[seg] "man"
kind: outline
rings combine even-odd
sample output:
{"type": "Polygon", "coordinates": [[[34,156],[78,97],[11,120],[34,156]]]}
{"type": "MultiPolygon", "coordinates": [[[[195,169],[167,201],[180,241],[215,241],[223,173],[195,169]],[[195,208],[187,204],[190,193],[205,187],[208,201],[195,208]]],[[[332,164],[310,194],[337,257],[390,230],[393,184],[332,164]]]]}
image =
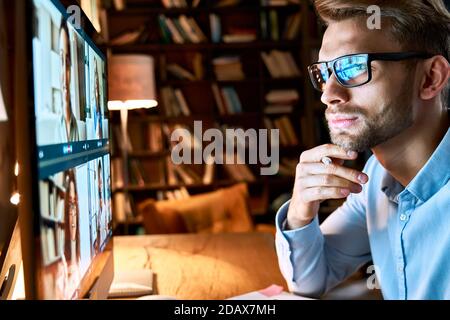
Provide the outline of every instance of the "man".
{"type": "Polygon", "coordinates": [[[71,67],[70,44],[69,34],[67,25],[65,21],[62,21],[61,25],[59,41],[60,45],[60,52],[59,50],[61,65],[61,82],[62,106],[63,114],[61,118],[59,138],[61,143],[79,141],[79,134],[76,119],[73,113],[71,105],[70,87],[71,81],[71,67]]]}
{"type": "Polygon", "coordinates": [[[450,74],[449,59],[450,16],[441,0],[368,1],[360,0],[315,0],[317,11],[327,25],[319,55],[319,62],[310,66],[309,71],[314,86],[322,92],[321,101],[327,105],[326,113],[332,144],[320,146],[301,153],[291,200],[280,208],[276,218],[277,227],[276,246],[281,270],[292,291],[302,295],[319,297],[344,280],[364,264],[372,260],[375,266],[377,279],[385,299],[450,299],[450,155],[450,132],[446,101],[450,74]],[[321,200],[346,198],[345,203],[332,214],[319,226],[317,215],[321,200]],[[343,166],[344,160],[356,159],[358,152],[370,148],[373,153],[362,173],[343,166]],[[369,29],[367,6],[375,4],[381,9],[381,29],[369,29]]]}

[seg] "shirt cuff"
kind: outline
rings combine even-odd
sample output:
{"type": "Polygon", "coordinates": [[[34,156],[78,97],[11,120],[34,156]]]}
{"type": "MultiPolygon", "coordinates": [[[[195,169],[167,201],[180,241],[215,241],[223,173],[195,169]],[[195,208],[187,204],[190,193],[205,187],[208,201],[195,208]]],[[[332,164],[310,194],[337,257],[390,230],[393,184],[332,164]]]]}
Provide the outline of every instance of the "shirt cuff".
{"type": "Polygon", "coordinates": [[[286,226],[287,213],[289,208],[290,201],[288,201],[280,208],[276,216],[276,223],[277,233],[283,236],[285,240],[289,243],[289,247],[292,249],[304,248],[312,244],[321,234],[319,223],[318,216],[315,217],[312,222],[302,227],[292,230],[286,230],[285,226],[286,226]]]}

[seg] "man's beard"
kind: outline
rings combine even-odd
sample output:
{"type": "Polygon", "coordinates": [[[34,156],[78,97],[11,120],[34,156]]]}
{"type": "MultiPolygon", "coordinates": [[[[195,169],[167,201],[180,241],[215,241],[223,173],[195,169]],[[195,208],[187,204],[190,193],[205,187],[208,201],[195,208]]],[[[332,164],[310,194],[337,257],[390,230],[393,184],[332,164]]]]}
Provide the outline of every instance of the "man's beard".
{"type": "Polygon", "coordinates": [[[405,88],[401,93],[390,101],[385,102],[384,106],[376,115],[371,115],[367,110],[359,108],[348,108],[336,111],[327,109],[326,115],[336,113],[343,114],[347,116],[354,116],[359,118],[358,123],[360,127],[354,134],[344,129],[333,131],[329,128],[330,136],[332,143],[340,146],[347,150],[351,150],[359,152],[372,148],[385,142],[394,137],[407,128],[411,126],[413,122],[412,107],[412,92],[411,88],[405,88]]]}

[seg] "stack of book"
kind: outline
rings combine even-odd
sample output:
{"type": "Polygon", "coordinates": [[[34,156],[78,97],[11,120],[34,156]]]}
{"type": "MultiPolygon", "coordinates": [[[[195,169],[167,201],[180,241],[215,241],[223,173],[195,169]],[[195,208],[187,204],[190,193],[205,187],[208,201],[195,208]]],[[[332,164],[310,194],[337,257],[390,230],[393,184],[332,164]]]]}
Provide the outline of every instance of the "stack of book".
{"type": "Polygon", "coordinates": [[[261,55],[265,65],[270,74],[272,78],[278,78],[297,77],[301,74],[299,69],[291,53],[278,50],[272,50],[270,53],[262,52],[261,55]]]}
{"type": "Polygon", "coordinates": [[[158,191],[156,195],[156,199],[159,201],[166,200],[181,200],[186,199],[190,197],[190,195],[188,191],[185,187],[181,187],[181,188],[173,190],[163,191],[158,191]]]}
{"type": "Polygon", "coordinates": [[[300,97],[298,91],[295,89],[278,89],[276,90],[272,90],[268,92],[265,96],[266,102],[271,105],[294,105],[298,103],[300,97]]]}
{"type": "Polygon", "coordinates": [[[168,75],[175,79],[182,80],[191,81],[200,80],[204,78],[203,54],[197,52],[193,52],[188,56],[189,63],[189,67],[185,64],[182,65],[178,63],[172,62],[167,62],[165,54],[160,57],[160,78],[162,82],[168,80],[168,75]]]}
{"type": "Polygon", "coordinates": [[[293,40],[297,38],[299,34],[300,30],[301,22],[301,14],[302,13],[298,12],[296,13],[291,15],[287,18],[285,26],[283,33],[282,38],[286,40],[293,40]]]}
{"type": "Polygon", "coordinates": [[[285,116],[278,117],[274,119],[271,119],[267,117],[264,117],[264,121],[266,128],[270,130],[275,129],[279,129],[279,134],[280,142],[282,146],[298,146],[299,142],[293,126],[288,116],[284,115],[285,116]]]}
{"type": "Polygon", "coordinates": [[[266,100],[267,104],[264,109],[264,113],[268,115],[277,114],[286,114],[290,113],[294,111],[294,107],[298,104],[299,99],[299,95],[297,91],[293,89],[286,90],[273,90],[267,93],[266,100]]]}
{"type": "Polygon", "coordinates": [[[264,11],[263,10],[260,14],[260,23],[261,37],[264,41],[269,39],[273,41],[276,41],[280,40],[280,34],[279,27],[278,14],[276,10],[269,10],[268,12],[264,11]]]}
{"type": "Polygon", "coordinates": [[[229,114],[242,113],[242,105],[240,101],[239,97],[236,91],[233,87],[227,86],[223,87],[219,89],[218,85],[214,83],[212,86],[212,90],[217,107],[220,115],[225,115],[229,114]]]}
{"type": "Polygon", "coordinates": [[[196,22],[192,17],[186,17],[185,15],[181,15],[177,18],[168,18],[164,15],[159,15],[158,20],[162,37],[165,43],[173,42],[178,44],[189,43],[197,43],[206,42],[207,40],[206,36],[196,22]]]}
{"type": "Polygon", "coordinates": [[[169,156],[166,160],[167,184],[173,186],[179,185],[180,183],[188,185],[197,184],[210,184],[214,181],[215,169],[215,165],[214,161],[207,162],[204,166],[203,172],[200,172],[200,168],[198,166],[188,165],[175,165],[169,156]]]}
{"type": "Polygon", "coordinates": [[[248,42],[255,41],[257,38],[257,30],[252,28],[242,28],[230,27],[227,34],[223,35],[223,41],[226,43],[231,43],[248,42]]]}
{"type": "Polygon", "coordinates": [[[182,80],[188,80],[192,81],[197,79],[195,75],[188,70],[175,63],[172,63],[167,65],[167,71],[176,78],[182,80]]]}
{"type": "Polygon", "coordinates": [[[245,74],[244,74],[240,57],[236,56],[224,56],[222,57],[218,57],[213,59],[214,70],[217,80],[221,81],[234,80],[241,80],[245,78],[245,74]]]}
{"type": "Polygon", "coordinates": [[[176,117],[181,115],[186,116],[192,115],[191,114],[189,107],[181,89],[175,89],[169,86],[161,88],[161,96],[163,104],[165,109],[165,113],[167,117],[176,117]]]}

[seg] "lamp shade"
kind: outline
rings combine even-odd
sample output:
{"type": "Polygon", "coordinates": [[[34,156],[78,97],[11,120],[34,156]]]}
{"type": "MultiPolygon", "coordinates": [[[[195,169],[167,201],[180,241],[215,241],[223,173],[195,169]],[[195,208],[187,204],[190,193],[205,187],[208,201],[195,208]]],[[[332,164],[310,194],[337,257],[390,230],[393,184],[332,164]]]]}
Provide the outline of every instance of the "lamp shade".
{"type": "Polygon", "coordinates": [[[156,98],[154,66],[154,59],[152,56],[139,54],[123,54],[119,55],[112,55],[109,61],[109,75],[108,79],[109,85],[109,99],[108,106],[109,110],[115,110],[147,108],[156,107],[158,104],[156,98]]]}

